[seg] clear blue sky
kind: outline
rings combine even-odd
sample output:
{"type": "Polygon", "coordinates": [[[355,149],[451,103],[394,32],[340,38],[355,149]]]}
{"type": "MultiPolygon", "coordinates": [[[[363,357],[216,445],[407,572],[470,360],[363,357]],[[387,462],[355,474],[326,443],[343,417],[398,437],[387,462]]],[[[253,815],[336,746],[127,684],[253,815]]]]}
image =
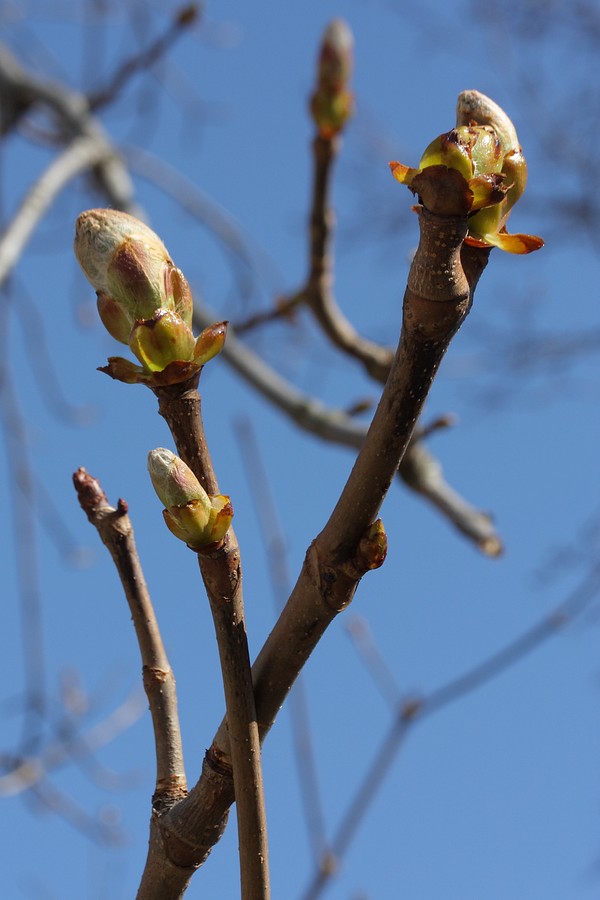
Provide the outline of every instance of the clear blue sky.
{"type": "MultiPolygon", "coordinates": [[[[557,175],[541,139],[552,114],[582,74],[583,58],[552,36],[525,44],[515,41],[502,4],[494,3],[495,29],[484,31],[466,4],[351,2],[207,3],[207,24],[178,44],[159,82],[135,83],[103,121],[124,145],[139,143],[177,169],[235,218],[259,261],[260,283],[252,301],[265,303],[301,285],[306,265],[305,220],[309,192],[311,131],[306,109],[319,37],[331,17],[343,15],[356,33],[355,114],[334,181],[338,232],[336,294],[349,318],[373,339],[395,342],[409,258],[418,231],[409,196],[389,175],[390,158],[414,165],[430,139],[453,126],[456,94],[474,87],[495,98],[513,117],[530,164],[530,197],[512,216],[511,227],[548,237],[545,250],[523,259],[494,252],[471,314],[441,370],[426,415],[455,412],[460,424],[431,441],[451,483],[478,507],[492,512],[507,549],[501,560],[485,559],[420,500],[395,485],[382,512],[391,545],[385,567],[365,578],[350,611],[337,619],[304,674],[329,836],[390,724],[390,710],[353,650],[344,628],[350,616],[364,616],[403,693],[428,693],[497,651],[565,599],[587,571],[585,558],[551,579],[539,577],[562,546],[583,546],[583,528],[598,511],[597,377],[593,358],[517,372],[507,359],[508,340],[532,327],[554,335],[597,329],[598,257],[585,237],[575,244],[555,225],[545,200],[557,175]],[[523,79],[534,72],[540,103],[523,79]],[[483,342],[492,326],[495,344],[483,342]]],[[[585,900],[597,896],[600,810],[597,620],[588,614],[492,683],[414,727],[326,895],[333,899],[585,900]]],[[[29,294],[38,306],[62,390],[72,404],[92,413],[86,427],[70,426],[52,414],[50,381],[33,373],[27,314],[10,316],[10,364],[27,418],[27,441],[35,471],[91,559],[88,568],[73,568],[41,525],[37,526],[48,688],[56,696],[62,670],[76,670],[93,702],[89,725],[107,716],[139,682],[139,658],[129,614],[107,555],[77,506],[69,477],[80,464],[100,479],[112,502],[125,496],[179,690],[188,777],[193,782],[223,709],[210,616],[191,553],[167,535],[145,469],[148,449],[171,444],[150,392],[113,382],[96,371],[117,348],[99,326],[80,324],[93,298],[70,252],[75,216],[99,198],[82,183],[62,198],[35,237],[12,287],[12,304],[29,294]]],[[[6,898],[124,899],[133,897],[145,857],[154,763],[148,714],[97,755],[102,765],[126,777],[113,793],[91,782],[84,769],[67,761],[51,782],[89,812],[119,816],[128,843],[106,851],[27,798],[3,800],[2,885],[6,898]]],[[[203,375],[204,414],[221,486],[233,499],[243,557],[249,637],[254,656],[275,620],[268,570],[234,422],[243,416],[252,421],[279,505],[292,573],[298,572],[307,545],[323,525],[350,469],[352,454],[300,433],[216,360],[203,375]]],[[[116,11],[107,29],[52,13],[35,23],[36,45],[24,22],[4,22],[3,36],[31,67],[78,85],[99,86],[111,60],[133,50],[127,22],[116,11]]],[[[274,898],[299,900],[313,872],[295,768],[288,711],[284,710],[264,749],[274,898]]],[[[209,304],[233,319],[249,311],[214,240],[159,190],[138,178],[139,200],[176,261],[209,304]]],[[[251,339],[294,384],[339,408],[378,391],[352,364],[329,352],[304,318],[296,336],[280,325],[251,339]]],[[[14,544],[6,514],[2,643],[6,675],[2,697],[18,694],[23,676],[14,544]]],[[[237,897],[235,816],[187,897],[237,897]]],[[[13,138],[4,149],[1,174],[5,217],[50,157],[13,138]]],[[[18,704],[4,704],[2,749],[19,733],[18,704]]],[[[4,502],[8,504],[9,459],[3,447],[4,502]]],[[[568,172],[560,196],[569,200],[568,172]]]]}

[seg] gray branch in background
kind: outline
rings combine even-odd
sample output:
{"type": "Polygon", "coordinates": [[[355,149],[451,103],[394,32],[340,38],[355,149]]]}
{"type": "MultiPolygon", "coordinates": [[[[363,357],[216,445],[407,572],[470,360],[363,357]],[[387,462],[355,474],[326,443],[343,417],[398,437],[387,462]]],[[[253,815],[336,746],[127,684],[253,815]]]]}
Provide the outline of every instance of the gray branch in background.
{"type": "MultiPolygon", "coordinates": [[[[260,394],[300,427],[322,439],[360,450],[368,429],[368,423],[360,422],[343,410],[328,407],[317,399],[302,392],[276,372],[256,353],[236,337],[230,325],[222,354],[227,363],[260,394]]],[[[495,558],[502,553],[502,543],[488,514],[475,508],[456,492],[444,479],[441,465],[428,450],[423,441],[417,437],[411,441],[399,469],[399,476],[409,488],[424,497],[484,554],[495,558]]],[[[207,306],[196,301],[194,319],[197,329],[204,329],[220,318],[207,306]]]]}
{"type": "Polygon", "coordinates": [[[66,185],[76,177],[100,162],[106,154],[105,148],[96,139],[86,135],[73,139],[69,145],[56,156],[26,193],[17,210],[0,236],[0,287],[5,282],[18,262],[30,238],[54,200],[66,185]]]}

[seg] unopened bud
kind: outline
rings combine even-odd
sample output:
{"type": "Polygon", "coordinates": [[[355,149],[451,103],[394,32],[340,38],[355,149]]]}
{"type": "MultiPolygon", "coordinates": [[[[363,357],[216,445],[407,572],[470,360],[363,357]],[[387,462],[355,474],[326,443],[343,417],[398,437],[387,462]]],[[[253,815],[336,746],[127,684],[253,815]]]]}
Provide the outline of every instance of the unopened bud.
{"type": "Polygon", "coordinates": [[[328,25],[323,35],[318,64],[318,81],[319,87],[327,87],[334,91],[348,86],[352,74],[353,62],[353,37],[351,29],[343,19],[334,19],[328,25]]]}
{"type": "Polygon", "coordinates": [[[159,448],[150,452],[148,456],[148,468],[155,491],[165,507],[163,514],[166,525],[173,534],[192,548],[198,550],[223,538],[230,526],[233,515],[233,511],[229,498],[223,495],[209,496],[189,467],[172,452],[164,448],[159,448]]]}
{"type": "Polygon", "coordinates": [[[171,451],[165,448],[157,448],[148,454],[148,468],[152,483],[158,497],[165,507],[184,504],[191,500],[203,500],[207,513],[211,505],[208,496],[197,478],[187,464],[171,451]]]}
{"type": "Polygon", "coordinates": [[[82,213],[77,220],[74,247],[77,258],[87,278],[98,293],[100,314],[103,322],[113,337],[126,344],[128,340],[127,325],[130,331],[136,319],[148,319],[159,309],[173,309],[187,324],[191,325],[192,304],[191,293],[185,277],[174,265],[163,243],[151,229],[139,220],[123,212],[107,209],[93,209],[82,213]]]}
{"type": "Polygon", "coordinates": [[[502,146],[504,154],[521,149],[515,127],[512,121],[504,110],[490,98],[476,90],[465,90],[458,95],[456,113],[456,126],[475,124],[492,126],[502,146]]]}

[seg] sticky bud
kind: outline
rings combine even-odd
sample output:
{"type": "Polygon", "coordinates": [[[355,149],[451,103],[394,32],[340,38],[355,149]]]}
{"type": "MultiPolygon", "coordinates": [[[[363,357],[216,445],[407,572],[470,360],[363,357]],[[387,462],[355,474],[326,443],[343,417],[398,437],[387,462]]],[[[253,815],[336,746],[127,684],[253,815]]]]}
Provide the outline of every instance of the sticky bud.
{"type": "Polygon", "coordinates": [[[490,99],[475,91],[466,91],[459,95],[457,110],[457,126],[449,132],[441,135],[429,144],[422,156],[418,169],[405,166],[398,162],[389,163],[393,176],[416,193],[421,193],[422,175],[429,168],[440,166],[457,171],[466,181],[466,211],[469,215],[469,232],[465,242],[480,247],[496,246],[508,252],[520,254],[531,252],[544,245],[539,237],[522,234],[507,234],[505,225],[510,211],[523,192],[527,178],[526,162],[519,145],[514,125],[504,111],[490,99]]]}
{"type": "Polygon", "coordinates": [[[504,154],[521,149],[514,124],[507,114],[495,101],[478,91],[474,90],[464,90],[457,96],[456,121],[457,126],[474,124],[491,126],[495,132],[502,146],[504,154]]]}
{"type": "Polygon", "coordinates": [[[173,534],[193,549],[198,550],[208,545],[222,540],[231,524],[233,512],[229,497],[223,495],[209,496],[189,467],[177,456],[165,448],[157,448],[148,454],[148,468],[154,489],[164,506],[163,515],[166,525],[173,534]]]}
{"type": "Polygon", "coordinates": [[[77,219],[74,246],[75,253],[84,273],[98,294],[98,308],[103,323],[111,335],[121,342],[127,343],[131,329],[136,319],[148,319],[159,309],[174,310],[190,327],[192,318],[192,299],[189,287],[183,273],[175,267],[164,244],[150,228],[136,218],[120,211],[108,209],[93,209],[82,213],[77,219]]]}

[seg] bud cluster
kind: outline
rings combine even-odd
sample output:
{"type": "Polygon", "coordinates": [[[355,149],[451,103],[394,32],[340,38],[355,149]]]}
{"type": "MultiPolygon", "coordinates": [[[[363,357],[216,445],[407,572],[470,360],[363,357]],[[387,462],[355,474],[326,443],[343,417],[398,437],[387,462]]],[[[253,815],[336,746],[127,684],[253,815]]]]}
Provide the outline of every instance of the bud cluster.
{"type": "Polygon", "coordinates": [[[142,222],[123,212],[107,209],[93,209],[82,213],[77,220],[74,247],[77,258],[85,275],[96,290],[98,310],[104,326],[116,340],[129,346],[141,365],[137,366],[125,359],[113,356],[104,370],[116,378],[130,383],[169,384],[188,378],[221,350],[225,339],[226,322],[212,326],[195,339],[192,330],[193,301],[189,285],[181,270],[175,267],[165,246],[155,233],[142,222]]]}
{"type": "Polygon", "coordinates": [[[465,242],[480,247],[495,246],[512,253],[523,254],[539,249],[544,243],[539,237],[523,234],[508,234],[505,227],[510,211],[524,191],[527,180],[527,166],[512,122],[503,110],[488,98],[476,91],[467,91],[459,95],[457,111],[457,126],[447,133],[440,135],[430,143],[422,155],[418,170],[395,162],[389,163],[394,178],[418,194],[421,177],[425,170],[440,167],[455,170],[466,182],[467,211],[469,215],[469,232],[465,242]]]}

